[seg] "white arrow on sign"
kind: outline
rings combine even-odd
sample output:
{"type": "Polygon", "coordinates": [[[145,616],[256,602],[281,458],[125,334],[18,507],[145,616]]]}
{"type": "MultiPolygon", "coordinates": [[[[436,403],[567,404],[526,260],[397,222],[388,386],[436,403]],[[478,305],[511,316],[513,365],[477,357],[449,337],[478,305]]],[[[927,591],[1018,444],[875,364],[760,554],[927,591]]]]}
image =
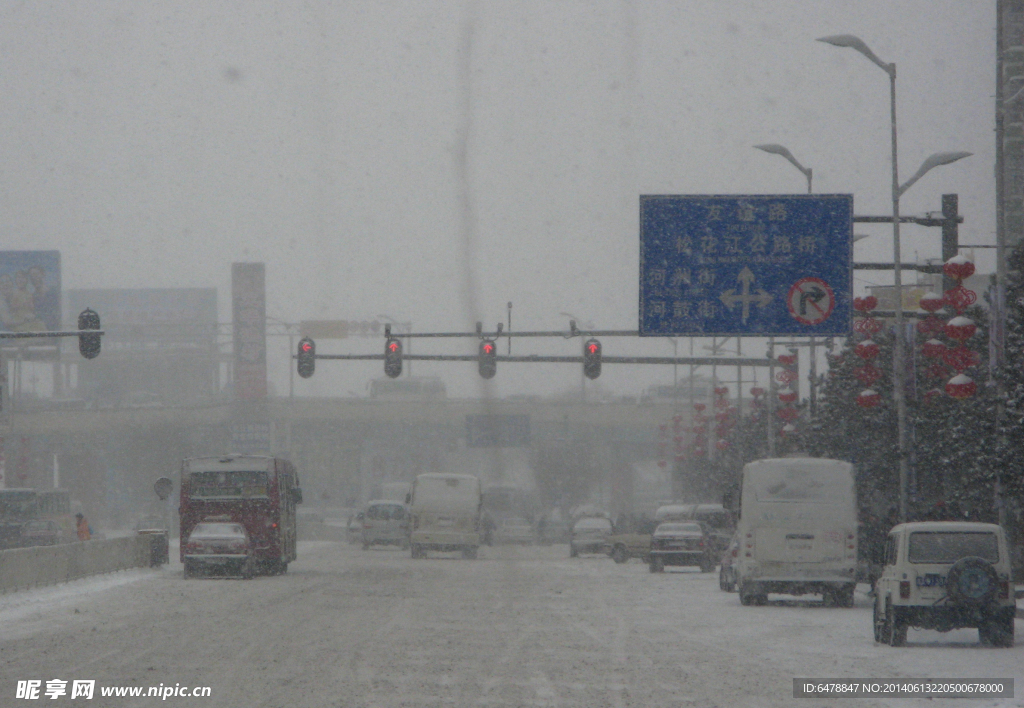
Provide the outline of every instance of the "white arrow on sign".
{"type": "Polygon", "coordinates": [[[764,308],[773,300],[773,296],[762,289],[757,289],[755,293],[751,293],[751,286],[756,277],[748,267],[744,267],[737,276],[737,280],[741,283],[741,292],[737,295],[736,290],[732,289],[725,291],[720,295],[720,299],[731,312],[737,304],[742,304],[742,321],[745,325],[749,317],[751,304],[764,308]]]}

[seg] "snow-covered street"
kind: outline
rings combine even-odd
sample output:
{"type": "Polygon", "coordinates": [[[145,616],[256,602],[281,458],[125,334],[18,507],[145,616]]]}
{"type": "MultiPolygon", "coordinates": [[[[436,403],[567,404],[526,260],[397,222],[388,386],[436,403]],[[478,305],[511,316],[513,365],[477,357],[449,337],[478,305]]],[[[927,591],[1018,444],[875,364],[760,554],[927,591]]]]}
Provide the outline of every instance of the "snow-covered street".
{"type": "MultiPolygon", "coordinates": [[[[719,591],[716,576],[688,569],[654,575],[638,560],[619,566],[601,555],[569,559],[567,546],[483,548],[477,561],[439,555],[420,561],[399,550],[369,550],[334,542],[305,542],[286,576],[183,581],[179,562],[158,570],[138,570],[0,597],[0,706],[32,704],[14,697],[17,680],[95,679],[98,686],[211,686],[211,698],[168,698],[167,705],[256,706],[298,708],[332,706],[737,706],[918,705],[920,699],[793,699],[793,678],[1015,678],[1018,698],[972,701],[971,706],[1024,706],[1024,641],[1011,650],[982,648],[973,629],[943,634],[911,631],[907,648],[883,647],[872,642],[870,599],[858,593],[855,609],[825,608],[815,600],[777,600],[764,607],[742,607],[736,595],[719,591]]],[[[152,706],[157,698],[103,698],[98,695],[89,706],[152,706]]],[[[962,705],[962,700],[934,701],[930,705],[962,705]]]]}

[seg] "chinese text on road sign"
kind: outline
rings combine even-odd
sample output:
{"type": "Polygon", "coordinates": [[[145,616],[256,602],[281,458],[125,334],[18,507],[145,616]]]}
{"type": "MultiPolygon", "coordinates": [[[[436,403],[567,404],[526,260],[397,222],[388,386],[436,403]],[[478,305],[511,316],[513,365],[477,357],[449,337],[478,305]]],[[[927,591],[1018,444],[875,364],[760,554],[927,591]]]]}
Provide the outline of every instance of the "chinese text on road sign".
{"type": "Polygon", "coordinates": [[[640,196],[640,334],[648,336],[773,335],[844,335],[851,330],[852,195],[783,195],[699,196],[640,196]]]}

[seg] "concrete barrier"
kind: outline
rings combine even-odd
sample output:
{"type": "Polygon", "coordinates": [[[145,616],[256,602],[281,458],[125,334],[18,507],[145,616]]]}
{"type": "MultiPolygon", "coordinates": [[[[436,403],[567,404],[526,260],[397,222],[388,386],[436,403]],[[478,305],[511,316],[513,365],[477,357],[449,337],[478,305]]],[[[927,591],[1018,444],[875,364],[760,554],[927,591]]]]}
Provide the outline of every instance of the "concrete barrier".
{"type": "Polygon", "coordinates": [[[88,576],[133,568],[151,566],[152,546],[150,537],[136,535],[127,537],[104,540],[98,540],[0,551],[0,593],[65,582],[88,576]]]}

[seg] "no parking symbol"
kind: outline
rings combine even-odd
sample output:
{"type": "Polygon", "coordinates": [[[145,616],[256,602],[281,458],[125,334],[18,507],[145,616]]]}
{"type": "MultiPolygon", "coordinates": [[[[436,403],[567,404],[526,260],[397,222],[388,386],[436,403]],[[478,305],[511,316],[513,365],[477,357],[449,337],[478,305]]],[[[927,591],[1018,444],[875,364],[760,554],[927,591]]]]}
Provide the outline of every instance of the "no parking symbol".
{"type": "Polygon", "coordinates": [[[818,278],[809,277],[800,279],[790,288],[787,298],[787,306],[790,313],[798,322],[807,325],[817,325],[828,319],[834,310],[836,302],[833,290],[825,281],[818,278]]]}

